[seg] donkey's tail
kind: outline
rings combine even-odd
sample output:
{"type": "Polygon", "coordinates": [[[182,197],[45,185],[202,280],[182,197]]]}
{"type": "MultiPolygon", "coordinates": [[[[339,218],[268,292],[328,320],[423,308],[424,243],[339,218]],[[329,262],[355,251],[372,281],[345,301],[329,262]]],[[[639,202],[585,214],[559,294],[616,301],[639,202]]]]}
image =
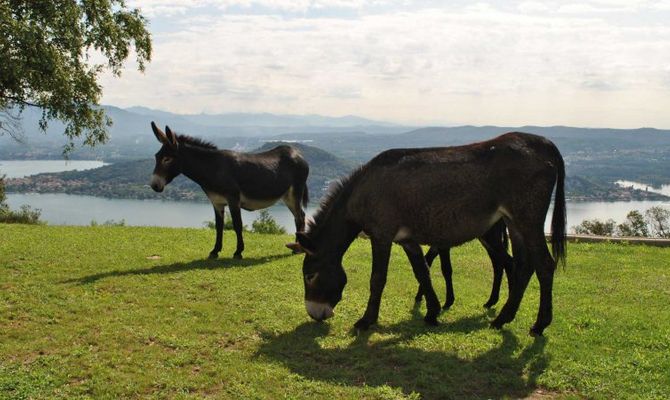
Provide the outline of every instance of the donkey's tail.
{"type": "Polygon", "coordinates": [[[557,158],[556,162],[558,168],[557,173],[554,205],[551,226],[551,243],[553,256],[557,263],[561,263],[564,267],[567,254],[567,248],[566,227],[567,223],[566,216],[566,208],[564,187],[565,179],[565,168],[563,159],[556,148],[557,158]]]}
{"type": "Polygon", "coordinates": [[[309,197],[308,188],[306,184],[304,186],[302,198],[302,206],[305,207],[306,207],[309,202],[309,197]]]}

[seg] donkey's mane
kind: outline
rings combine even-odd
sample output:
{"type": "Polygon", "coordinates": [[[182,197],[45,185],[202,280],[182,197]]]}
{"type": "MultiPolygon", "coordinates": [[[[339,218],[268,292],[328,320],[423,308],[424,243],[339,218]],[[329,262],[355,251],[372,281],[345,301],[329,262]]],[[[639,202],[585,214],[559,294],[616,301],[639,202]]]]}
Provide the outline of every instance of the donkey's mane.
{"type": "Polygon", "coordinates": [[[212,143],[199,138],[194,137],[186,135],[178,135],[177,138],[180,144],[185,144],[190,146],[197,147],[210,150],[215,150],[219,149],[212,143]]]}
{"type": "Polygon", "coordinates": [[[362,174],[366,165],[364,165],[357,168],[347,176],[339,179],[331,184],[331,188],[322,200],[319,208],[314,215],[308,222],[306,231],[313,235],[317,235],[324,223],[335,208],[343,206],[342,203],[348,199],[353,189],[354,183],[362,174]]]}

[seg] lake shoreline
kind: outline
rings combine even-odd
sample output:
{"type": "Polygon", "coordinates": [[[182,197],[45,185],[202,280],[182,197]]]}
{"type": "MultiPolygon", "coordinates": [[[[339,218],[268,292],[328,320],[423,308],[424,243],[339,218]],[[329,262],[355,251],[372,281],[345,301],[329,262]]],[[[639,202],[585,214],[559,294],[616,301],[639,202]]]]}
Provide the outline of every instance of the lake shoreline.
{"type": "MultiPolygon", "coordinates": [[[[84,196],[110,200],[125,200],[148,201],[176,202],[183,203],[211,204],[204,194],[202,198],[189,199],[183,198],[162,198],[150,197],[153,193],[147,184],[148,193],[147,197],[103,196],[86,193],[62,191],[13,191],[7,190],[5,194],[18,195],[31,195],[54,194],[59,194],[75,196],[84,196]]],[[[573,203],[592,203],[596,202],[601,203],[636,202],[644,201],[667,202],[670,204],[670,196],[663,196],[659,198],[633,199],[589,198],[580,197],[576,198],[566,196],[566,202],[573,203]]],[[[311,198],[309,204],[311,206],[320,205],[322,197],[318,198],[311,198]]]]}
{"type": "MultiPolygon", "coordinates": [[[[24,204],[41,210],[43,220],[50,224],[61,225],[90,225],[92,221],[103,223],[107,221],[124,221],[127,225],[138,226],[196,227],[203,227],[206,222],[214,220],[214,213],[210,203],[203,201],[173,201],[161,199],[110,199],[93,196],[62,194],[45,194],[35,193],[31,194],[7,193],[7,202],[12,209],[17,209],[24,204]]],[[[653,206],[663,206],[670,207],[670,202],[646,200],[648,201],[588,202],[567,201],[568,215],[568,230],[585,220],[597,218],[602,220],[613,219],[618,222],[622,222],[629,211],[636,210],[644,211],[653,206]]],[[[295,231],[293,216],[285,205],[280,202],[268,208],[272,217],[290,233],[295,231]]],[[[259,211],[250,212],[242,211],[243,224],[249,225],[259,216],[259,211]]],[[[307,215],[311,215],[318,209],[319,203],[314,201],[307,206],[307,215]]],[[[545,221],[545,228],[548,232],[551,219],[551,208],[545,221]]]]}
{"type": "MultiPolygon", "coordinates": [[[[168,201],[207,202],[207,198],[197,185],[182,176],[176,178],[172,184],[160,195],[149,189],[150,172],[154,165],[153,160],[137,160],[127,163],[118,163],[105,166],[97,161],[80,161],[60,162],[44,160],[40,161],[0,161],[0,175],[8,166],[23,166],[23,175],[19,172],[9,173],[5,183],[5,191],[13,193],[62,193],[76,195],[93,196],[110,199],[124,199],[147,200],[161,199],[168,201]]],[[[666,192],[650,189],[650,185],[628,181],[604,182],[595,182],[580,176],[567,176],[565,186],[566,200],[576,202],[654,201],[670,201],[670,186],[666,192]],[[632,183],[632,185],[622,185],[618,182],[632,183]]],[[[317,200],[326,194],[327,185],[336,175],[320,174],[315,170],[316,177],[308,179],[311,197],[317,200]]]]}
{"type": "MultiPolygon", "coordinates": [[[[168,186],[166,191],[160,194],[154,192],[145,184],[133,185],[132,191],[116,191],[114,186],[95,185],[99,191],[94,195],[81,188],[79,192],[55,184],[41,191],[13,191],[11,185],[6,186],[7,201],[12,209],[18,209],[23,203],[42,211],[42,219],[50,224],[62,225],[89,225],[94,221],[98,223],[123,220],[127,225],[187,227],[201,227],[207,222],[213,220],[214,214],[211,206],[203,194],[189,189],[190,195],[186,199],[176,180],[173,186],[168,186]]],[[[610,199],[601,199],[567,196],[569,229],[587,219],[597,218],[602,220],[613,219],[621,223],[629,211],[636,210],[643,211],[654,205],[670,206],[670,197],[647,191],[643,191],[654,198],[640,199],[622,198],[610,199]]],[[[77,161],[48,163],[20,162],[10,163],[6,160],[0,160],[0,174],[11,165],[30,167],[33,174],[39,172],[38,167],[74,169],[95,169],[98,161],[77,161]]],[[[269,209],[271,216],[289,232],[295,232],[293,217],[283,203],[279,202],[269,209]]],[[[320,205],[320,192],[312,193],[312,199],[307,208],[308,215],[314,212],[320,205]]],[[[243,212],[243,223],[249,225],[258,216],[258,212],[243,212]]],[[[551,216],[545,221],[547,226],[551,216]]]]}

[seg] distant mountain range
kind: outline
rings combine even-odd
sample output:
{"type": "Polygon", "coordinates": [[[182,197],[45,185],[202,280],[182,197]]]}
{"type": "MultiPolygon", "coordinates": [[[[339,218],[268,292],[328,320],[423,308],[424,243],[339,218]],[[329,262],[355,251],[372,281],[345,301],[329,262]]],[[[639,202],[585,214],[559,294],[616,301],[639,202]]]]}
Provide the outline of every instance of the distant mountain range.
{"type": "MultiPolygon", "coordinates": [[[[71,154],[72,159],[98,159],[113,163],[150,158],[160,147],[149,127],[150,121],[155,121],[161,126],[170,125],[173,130],[212,141],[221,148],[249,151],[280,141],[302,144],[326,152],[351,165],[363,163],[382,151],[391,148],[446,146],[460,145],[490,138],[509,131],[522,131],[543,135],[555,142],[564,156],[568,176],[581,178],[574,183],[576,198],[587,198],[595,193],[601,193],[598,198],[625,199],[631,197],[613,186],[615,181],[621,179],[655,185],[670,184],[670,131],[651,128],[630,129],[582,128],[562,126],[542,127],[538,126],[505,127],[495,126],[415,127],[401,126],[354,116],[330,117],[315,115],[279,115],[263,113],[198,114],[194,115],[173,113],[141,107],[122,108],[103,106],[114,122],[109,143],[93,148],[80,148],[71,154]]],[[[50,125],[46,136],[37,132],[37,122],[41,115],[38,110],[27,108],[23,115],[25,138],[24,143],[18,143],[7,137],[0,137],[0,159],[57,159],[62,157],[62,124],[55,122],[50,125]]],[[[336,176],[327,170],[320,179],[324,182],[336,176]]],[[[634,198],[646,198],[651,195],[636,194],[634,198]]],[[[311,174],[320,174],[319,169],[313,168],[311,174]]]]}
{"type": "MultiPolygon", "coordinates": [[[[316,115],[282,115],[266,113],[187,114],[174,113],[137,106],[124,109],[113,106],[101,106],[113,121],[113,125],[110,129],[110,135],[113,140],[150,134],[149,123],[154,121],[161,126],[168,125],[180,132],[201,136],[212,137],[268,135],[302,132],[318,133],[359,131],[373,134],[382,133],[398,133],[408,131],[410,127],[353,116],[331,117],[316,115]]],[[[28,139],[32,139],[38,132],[38,122],[41,117],[41,110],[27,106],[21,115],[23,129],[28,139]]],[[[48,139],[59,139],[57,135],[63,132],[63,124],[58,121],[51,121],[47,130],[48,139]]]]}
{"type": "Polygon", "coordinates": [[[189,122],[203,126],[218,127],[248,127],[285,128],[289,127],[296,128],[313,127],[319,128],[326,127],[333,128],[374,127],[399,128],[399,125],[385,122],[377,121],[355,116],[330,117],[312,114],[308,115],[282,115],[267,113],[236,113],[214,114],[175,114],[139,106],[126,108],[125,111],[158,119],[164,118],[172,120],[176,117],[189,122]]]}
{"type": "MultiPolygon", "coordinates": [[[[408,131],[413,128],[380,121],[376,121],[355,116],[329,117],[318,115],[280,115],[265,113],[192,114],[179,114],[142,107],[132,107],[125,109],[112,106],[101,106],[114,123],[109,130],[110,138],[108,143],[95,149],[79,148],[71,154],[72,158],[79,159],[102,158],[108,159],[123,158],[139,158],[150,154],[148,144],[154,141],[149,125],[152,120],[162,127],[168,125],[177,132],[205,138],[232,148],[239,143],[247,150],[258,146],[265,138],[281,135],[307,134],[311,135],[350,134],[394,134],[408,131]]],[[[48,159],[61,157],[62,149],[66,141],[62,134],[64,127],[59,121],[51,121],[45,135],[38,131],[38,122],[41,117],[41,110],[28,107],[21,113],[22,143],[18,143],[8,136],[0,136],[0,159],[48,159]]]]}

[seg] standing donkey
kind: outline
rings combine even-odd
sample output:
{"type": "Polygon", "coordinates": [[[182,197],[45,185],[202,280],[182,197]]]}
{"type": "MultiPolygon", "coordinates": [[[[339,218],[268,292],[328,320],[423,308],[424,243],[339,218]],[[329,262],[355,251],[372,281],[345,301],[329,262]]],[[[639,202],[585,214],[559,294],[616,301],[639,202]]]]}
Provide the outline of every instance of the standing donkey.
{"type": "MultiPolygon", "coordinates": [[[[309,168],[307,163],[296,149],[283,145],[262,153],[252,154],[217,149],[213,144],[188,136],[174,134],[167,125],[164,133],[153,121],[151,125],[154,134],[162,146],[155,156],[156,162],[151,182],[151,188],[158,193],[177,176],[182,173],[201,186],[214,207],[216,234],[214,247],[209,254],[209,258],[217,258],[222,248],[223,219],[225,206],[229,207],[234,229],[237,237],[237,246],[233,257],[241,260],[244,247],[242,229],[241,208],[249,211],[267,208],[282,199],[293,215],[297,232],[304,231],[305,217],[303,208],[308,202],[308,190],[306,184],[309,168]]],[[[299,251],[297,244],[286,244],[295,252],[299,251]]]]}
{"type": "MultiPolygon", "coordinates": [[[[508,241],[507,228],[502,218],[490,228],[479,240],[487,252],[491,261],[494,275],[491,291],[489,298],[484,305],[485,308],[492,308],[499,300],[500,287],[502,282],[503,272],[507,274],[509,282],[509,277],[513,272],[513,259],[508,253],[508,241]]],[[[449,309],[455,300],[452,277],[452,268],[450,256],[450,247],[442,248],[431,246],[425,256],[428,268],[430,268],[435,258],[439,255],[441,264],[442,273],[445,280],[446,292],[446,299],[442,309],[449,309]]],[[[421,302],[424,295],[420,287],[415,296],[415,302],[421,302]]]]}
{"type": "Polygon", "coordinates": [[[508,277],[510,292],[507,302],[491,325],[497,329],[514,319],[531,276],[536,272],[540,285],[540,306],[536,321],[529,331],[533,335],[541,335],[552,319],[552,287],[556,263],[564,260],[566,252],[566,212],[564,190],[565,172],[563,158],[554,144],[544,137],[525,133],[511,132],[487,141],[463,146],[438,148],[398,149],[385,151],[354,172],[329,194],[305,233],[298,233],[298,241],[306,253],[303,263],[306,313],[318,321],[334,316],[334,307],[340,302],[347,279],[342,263],[343,255],[361,230],[369,236],[372,249],[372,269],[370,281],[370,295],[365,313],[354,325],[357,329],[366,329],[377,322],[383,289],[385,285],[392,243],[400,243],[408,257],[427,304],[426,323],[435,325],[441,308],[430,279],[430,275],[420,244],[427,244],[443,248],[452,247],[483,236],[501,217],[508,227],[514,255],[514,274],[508,277]],[[555,186],[555,194],[551,230],[552,259],[544,235],[544,222],[555,186]]]}

